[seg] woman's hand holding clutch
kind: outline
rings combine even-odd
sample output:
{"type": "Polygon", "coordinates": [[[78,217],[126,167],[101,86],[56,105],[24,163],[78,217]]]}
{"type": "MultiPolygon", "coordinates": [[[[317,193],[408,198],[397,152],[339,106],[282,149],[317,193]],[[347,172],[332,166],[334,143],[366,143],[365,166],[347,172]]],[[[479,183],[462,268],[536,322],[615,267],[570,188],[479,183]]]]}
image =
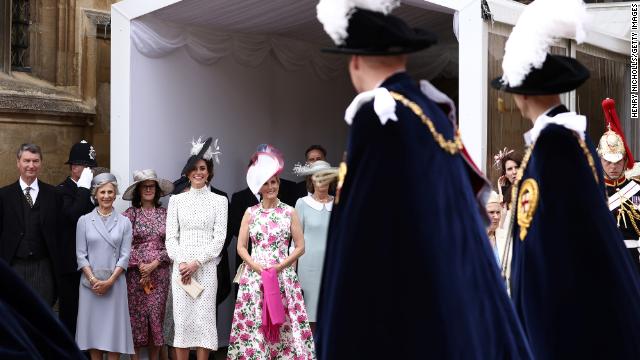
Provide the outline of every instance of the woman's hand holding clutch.
{"type": "Polygon", "coordinates": [[[200,265],[200,263],[196,260],[193,261],[189,263],[180,263],[179,265],[179,269],[183,284],[190,284],[191,280],[191,276],[199,269],[200,265]]]}

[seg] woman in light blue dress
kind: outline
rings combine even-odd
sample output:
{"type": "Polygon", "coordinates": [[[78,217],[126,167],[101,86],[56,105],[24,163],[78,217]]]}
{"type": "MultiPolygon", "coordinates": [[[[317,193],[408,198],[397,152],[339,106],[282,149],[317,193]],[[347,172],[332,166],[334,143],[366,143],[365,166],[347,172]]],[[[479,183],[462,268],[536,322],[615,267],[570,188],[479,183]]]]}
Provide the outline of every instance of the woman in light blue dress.
{"type": "Polygon", "coordinates": [[[305,242],[305,254],[299,259],[297,268],[298,274],[303,291],[304,299],[311,328],[314,332],[317,313],[318,301],[325,253],[328,228],[334,199],[329,194],[330,183],[325,181],[318,181],[312,180],[312,174],[333,173],[337,170],[325,161],[320,160],[313,163],[294,168],[294,172],[299,176],[307,176],[307,188],[310,194],[297,200],[295,208],[299,216],[303,230],[305,242]]]}
{"type": "Polygon", "coordinates": [[[81,350],[88,350],[92,360],[102,360],[105,351],[109,360],[119,359],[121,354],[134,354],[134,350],[128,302],[125,272],[128,267],[128,263],[132,239],[132,228],[129,219],[115,211],[113,206],[118,190],[116,178],[111,173],[104,173],[94,177],[92,183],[92,195],[98,205],[95,210],[79,218],[76,233],[76,249],[78,268],[84,273],[79,288],[79,303],[76,334],[75,335],[76,343],[81,350]]]}

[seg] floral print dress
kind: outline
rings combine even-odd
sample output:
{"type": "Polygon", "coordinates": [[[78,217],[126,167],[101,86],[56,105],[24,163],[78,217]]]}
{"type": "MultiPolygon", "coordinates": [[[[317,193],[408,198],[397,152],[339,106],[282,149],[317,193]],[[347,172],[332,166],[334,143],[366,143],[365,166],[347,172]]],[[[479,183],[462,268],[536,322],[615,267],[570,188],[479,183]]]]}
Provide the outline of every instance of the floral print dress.
{"type": "Polygon", "coordinates": [[[133,339],[135,347],[143,347],[151,345],[158,346],[163,345],[163,325],[170,278],[170,262],[165,246],[165,227],[167,212],[164,208],[145,209],[131,207],[122,214],[131,221],[133,229],[133,237],[128,270],[126,274],[129,309],[133,339]],[[141,274],[137,267],[143,263],[147,264],[152,262],[157,259],[161,264],[150,274],[150,280],[154,287],[148,295],[140,284],[141,274]]]}
{"type": "MultiPolygon", "coordinates": [[[[261,275],[247,266],[240,279],[240,285],[235,307],[227,358],[244,360],[283,359],[305,360],[315,359],[314,344],[303,299],[300,283],[292,266],[279,273],[280,292],[285,309],[285,322],[280,329],[280,342],[274,344],[267,342],[260,328],[262,321],[262,306],[261,275]]],[[[291,240],[291,216],[293,208],[279,201],[275,208],[265,210],[260,203],[250,208],[249,237],[252,244],[252,259],[264,267],[272,267],[281,262],[288,256],[288,251],[291,240]]]]}

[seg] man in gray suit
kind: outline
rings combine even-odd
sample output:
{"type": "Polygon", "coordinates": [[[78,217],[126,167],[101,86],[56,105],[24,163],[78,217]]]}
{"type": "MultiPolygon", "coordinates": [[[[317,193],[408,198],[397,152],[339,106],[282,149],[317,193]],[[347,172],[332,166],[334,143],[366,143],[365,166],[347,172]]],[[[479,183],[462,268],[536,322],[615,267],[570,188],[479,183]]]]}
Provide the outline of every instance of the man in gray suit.
{"type": "Polygon", "coordinates": [[[0,255],[33,290],[42,297],[46,304],[53,306],[56,300],[56,284],[59,254],[58,253],[60,198],[54,187],[37,179],[42,163],[42,153],[40,147],[34,144],[22,144],[17,152],[17,166],[20,176],[17,182],[0,189],[0,255]]]}

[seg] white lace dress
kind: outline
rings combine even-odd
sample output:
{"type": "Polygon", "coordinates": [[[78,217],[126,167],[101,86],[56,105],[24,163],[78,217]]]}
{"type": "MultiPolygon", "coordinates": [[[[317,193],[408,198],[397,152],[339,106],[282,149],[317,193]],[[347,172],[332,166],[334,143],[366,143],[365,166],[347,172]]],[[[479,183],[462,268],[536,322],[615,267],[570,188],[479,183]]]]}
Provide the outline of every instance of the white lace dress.
{"type": "Polygon", "coordinates": [[[187,192],[172,196],[169,201],[166,228],[166,244],[168,255],[173,262],[171,281],[173,300],[174,334],[173,346],[179,348],[202,347],[217,351],[218,339],[216,327],[216,307],[217,275],[216,268],[225,239],[227,222],[228,202],[225,198],[210,191],[208,185],[200,189],[192,189],[187,192]],[[179,263],[198,260],[202,265],[192,277],[203,286],[204,290],[198,298],[192,299],[175,281],[180,278],[179,263]]]}

